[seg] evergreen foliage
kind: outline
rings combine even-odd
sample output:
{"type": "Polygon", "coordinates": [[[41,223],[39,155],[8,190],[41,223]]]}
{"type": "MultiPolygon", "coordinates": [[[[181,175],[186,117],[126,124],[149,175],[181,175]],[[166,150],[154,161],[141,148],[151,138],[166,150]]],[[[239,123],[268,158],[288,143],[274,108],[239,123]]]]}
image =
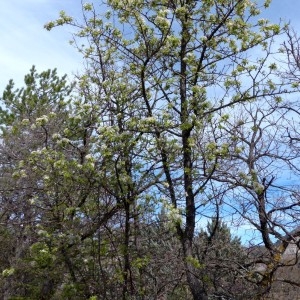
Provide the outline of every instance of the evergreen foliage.
{"type": "Polygon", "coordinates": [[[66,76],[59,77],[55,69],[38,73],[34,66],[24,78],[24,87],[16,90],[11,80],[3,93],[0,114],[1,133],[0,220],[1,261],[0,299],[140,299],[262,299],[269,294],[276,280],[298,287],[297,279],[278,278],[279,270],[298,264],[297,254],[290,260],[282,260],[286,249],[293,244],[298,249],[299,232],[293,232],[299,217],[299,188],[297,184],[284,185],[283,177],[299,179],[299,133],[297,120],[299,103],[286,100],[286,96],[298,92],[298,40],[285,25],[281,26],[259,18],[260,11],[270,6],[270,1],[226,0],[213,1],[175,0],[109,0],[98,10],[96,5],[86,3],[82,5],[83,19],[78,21],[61,11],[59,18],[44,25],[49,30],[62,25],[73,26],[77,31],[74,36],[74,45],[83,55],[86,71],[76,76],[76,83],[68,83],[66,76]],[[255,234],[244,244],[230,233],[236,224],[250,227],[255,234]],[[278,35],[287,33],[288,42],[277,51],[274,41],[278,35]],[[287,56],[289,63],[284,71],[276,62],[278,53],[287,56]],[[200,228],[207,221],[207,228],[200,228]]]}

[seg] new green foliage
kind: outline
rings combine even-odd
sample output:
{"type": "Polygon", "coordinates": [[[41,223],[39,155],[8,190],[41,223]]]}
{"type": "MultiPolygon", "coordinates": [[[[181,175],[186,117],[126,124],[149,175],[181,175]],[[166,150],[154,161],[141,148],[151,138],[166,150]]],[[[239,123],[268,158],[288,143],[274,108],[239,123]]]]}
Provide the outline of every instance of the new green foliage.
{"type": "MultiPolygon", "coordinates": [[[[278,100],[281,95],[297,91],[297,85],[278,73],[278,68],[274,63],[273,39],[287,29],[258,18],[260,10],[269,6],[270,0],[258,4],[254,1],[244,0],[201,1],[109,0],[98,9],[96,4],[83,3],[83,19],[77,21],[62,11],[57,20],[44,25],[49,30],[62,25],[75,27],[74,44],[83,55],[86,71],[78,76],[74,92],[65,77],[59,78],[55,70],[37,73],[34,67],[25,78],[25,87],[15,91],[12,80],[3,94],[1,111],[2,139],[2,218],[9,235],[17,234],[13,244],[22,246],[19,252],[11,249],[13,258],[3,269],[4,278],[20,279],[22,270],[28,271],[29,287],[9,293],[22,297],[32,293],[33,297],[42,297],[43,285],[31,292],[38,276],[51,278],[44,283],[49,299],[156,299],[163,296],[169,299],[209,299],[213,297],[244,299],[267,292],[279,262],[273,263],[279,252],[271,236],[282,239],[287,225],[294,222],[298,204],[283,205],[283,199],[296,202],[296,189],[287,192],[281,188],[279,197],[269,192],[279,166],[278,159],[298,174],[295,163],[287,162],[294,152],[284,137],[286,123],[290,124],[287,113],[276,113],[287,108],[278,100]],[[258,231],[269,252],[264,261],[271,271],[256,277],[263,280],[251,280],[258,261],[248,256],[239,239],[232,237],[222,217],[250,225],[258,231]],[[206,230],[197,231],[197,222],[211,218],[206,230]],[[276,218],[281,212],[287,219],[276,218]],[[161,208],[164,212],[155,218],[161,208]],[[35,267],[28,270],[29,262],[35,267]]],[[[5,290],[14,290],[12,285],[5,290]]]]}

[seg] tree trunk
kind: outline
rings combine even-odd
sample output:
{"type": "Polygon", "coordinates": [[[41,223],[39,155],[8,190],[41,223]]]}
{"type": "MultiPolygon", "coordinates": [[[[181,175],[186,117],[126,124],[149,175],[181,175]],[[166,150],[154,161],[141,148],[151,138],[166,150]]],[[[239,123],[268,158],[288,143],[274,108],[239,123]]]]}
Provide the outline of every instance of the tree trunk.
{"type": "Polygon", "coordinates": [[[202,285],[201,281],[197,278],[196,273],[197,271],[193,265],[188,261],[188,257],[193,257],[192,244],[191,240],[186,239],[182,241],[182,243],[184,254],[185,267],[187,279],[188,284],[194,300],[208,300],[208,297],[202,285]]]}

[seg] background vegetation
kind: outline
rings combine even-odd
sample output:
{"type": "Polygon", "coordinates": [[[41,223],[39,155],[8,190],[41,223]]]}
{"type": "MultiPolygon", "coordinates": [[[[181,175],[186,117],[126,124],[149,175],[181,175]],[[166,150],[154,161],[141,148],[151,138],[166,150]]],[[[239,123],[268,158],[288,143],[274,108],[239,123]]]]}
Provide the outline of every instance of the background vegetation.
{"type": "Polygon", "coordinates": [[[87,3],[82,6],[82,19],[76,20],[61,11],[58,19],[45,25],[48,30],[61,25],[73,27],[76,31],[73,37],[73,45],[83,56],[85,72],[77,75],[72,83],[58,76],[55,69],[39,73],[34,66],[24,78],[24,87],[16,89],[12,80],[3,92],[0,114],[1,131],[0,222],[1,258],[0,299],[263,299],[298,295],[299,277],[288,275],[298,267],[299,229],[299,102],[299,41],[296,34],[285,24],[272,24],[259,17],[260,11],[268,7],[271,1],[227,0],[212,1],[176,0],[110,0],[100,6],[87,3]],[[231,234],[238,225],[250,227],[254,236],[242,240],[231,234]],[[279,46],[278,37],[284,38],[285,43],[279,46]]]}

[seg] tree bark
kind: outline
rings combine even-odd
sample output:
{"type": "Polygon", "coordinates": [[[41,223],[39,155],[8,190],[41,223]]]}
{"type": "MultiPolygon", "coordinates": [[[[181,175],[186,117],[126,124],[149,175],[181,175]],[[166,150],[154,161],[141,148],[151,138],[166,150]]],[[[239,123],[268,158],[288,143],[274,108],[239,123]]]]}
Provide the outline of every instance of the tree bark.
{"type": "Polygon", "coordinates": [[[191,292],[194,300],[208,300],[208,297],[199,279],[197,278],[196,273],[195,267],[187,260],[188,257],[192,257],[193,253],[192,248],[192,242],[187,239],[186,239],[182,241],[182,244],[184,252],[185,265],[187,280],[191,292]]]}

